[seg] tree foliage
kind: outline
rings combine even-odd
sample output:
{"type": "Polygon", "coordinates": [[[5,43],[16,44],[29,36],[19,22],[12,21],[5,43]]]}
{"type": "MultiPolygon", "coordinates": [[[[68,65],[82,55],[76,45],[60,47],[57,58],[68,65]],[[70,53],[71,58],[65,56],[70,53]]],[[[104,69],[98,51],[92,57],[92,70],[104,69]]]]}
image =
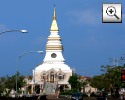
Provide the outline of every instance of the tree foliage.
{"type": "Polygon", "coordinates": [[[1,92],[2,94],[5,89],[5,84],[4,84],[6,80],[6,78],[5,77],[1,77],[0,80],[0,95],[1,97],[1,92]]]}
{"type": "Polygon", "coordinates": [[[0,80],[0,93],[1,93],[5,92],[7,96],[9,94],[12,89],[16,90],[16,78],[17,80],[17,87],[18,91],[21,87],[25,86],[26,83],[24,79],[25,78],[22,74],[21,76],[19,72],[18,71],[15,75],[9,76],[8,75],[4,77],[1,77],[0,80]]]}
{"type": "Polygon", "coordinates": [[[104,73],[98,76],[94,76],[93,78],[89,80],[91,84],[91,86],[92,86],[100,90],[104,89],[108,91],[109,91],[114,88],[121,88],[125,87],[125,84],[121,82],[121,69],[125,68],[125,66],[119,66],[113,67],[108,65],[106,66],[101,66],[101,71],[104,73]]]}
{"type": "Polygon", "coordinates": [[[80,90],[81,88],[82,86],[83,88],[85,84],[86,86],[86,82],[85,81],[81,81],[80,78],[80,76],[76,74],[74,74],[71,76],[70,77],[68,81],[70,85],[71,83],[71,87],[74,92],[80,90]]]}

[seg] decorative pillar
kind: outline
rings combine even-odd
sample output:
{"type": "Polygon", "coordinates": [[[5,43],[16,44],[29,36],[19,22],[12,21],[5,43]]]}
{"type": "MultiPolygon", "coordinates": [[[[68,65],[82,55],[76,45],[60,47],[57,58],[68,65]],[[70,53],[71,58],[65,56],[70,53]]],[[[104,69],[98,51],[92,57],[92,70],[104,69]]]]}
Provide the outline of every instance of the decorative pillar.
{"type": "Polygon", "coordinates": [[[33,90],[34,87],[32,83],[31,89],[31,93],[35,92],[33,91],[34,89],[33,90]]]}
{"type": "Polygon", "coordinates": [[[65,84],[64,86],[64,93],[65,91],[65,84]]]}
{"type": "Polygon", "coordinates": [[[42,85],[41,83],[41,92],[42,94],[45,86],[45,82],[44,81],[42,85]]]}
{"type": "Polygon", "coordinates": [[[54,72],[53,79],[53,84],[55,81],[55,74],[54,72]]]}
{"type": "Polygon", "coordinates": [[[50,74],[49,72],[48,78],[48,82],[50,82],[50,74]]]}
{"type": "Polygon", "coordinates": [[[39,85],[40,89],[40,94],[42,94],[42,85],[41,84],[39,85]]]}

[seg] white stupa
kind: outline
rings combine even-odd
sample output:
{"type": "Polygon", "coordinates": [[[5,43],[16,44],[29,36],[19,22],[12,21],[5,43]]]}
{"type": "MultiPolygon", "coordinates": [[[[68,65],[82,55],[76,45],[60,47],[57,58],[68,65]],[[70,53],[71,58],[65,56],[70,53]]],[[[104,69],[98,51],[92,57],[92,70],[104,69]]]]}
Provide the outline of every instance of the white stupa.
{"type": "Polygon", "coordinates": [[[58,85],[61,86],[65,87],[66,88],[70,88],[70,86],[68,82],[69,77],[72,76],[72,70],[65,62],[65,60],[62,53],[63,49],[63,46],[61,42],[61,38],[58,33],[59,33],[59,31],[56,19],[56,10],[54,6],[54,14],[52,24],[50,30],[50,35],[48,37],[48,41],[46,45],[46,54],[42,64],[38,65],[33,71],[33,77],[36,85],[37,84],[43,85],[43,82],[47,82],[56,83],[58,82],[58,85]]]}

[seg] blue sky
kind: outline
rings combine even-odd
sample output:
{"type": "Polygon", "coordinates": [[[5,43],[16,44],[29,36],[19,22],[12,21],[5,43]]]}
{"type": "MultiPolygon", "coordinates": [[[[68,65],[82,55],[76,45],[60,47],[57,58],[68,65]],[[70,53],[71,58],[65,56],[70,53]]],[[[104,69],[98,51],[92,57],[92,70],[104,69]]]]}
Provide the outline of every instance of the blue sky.
{"type": "Polygon", "coordinates": [[[42,63],[45,53],[43,55],[36,53],[28,54],[24,56],[17,62],[19,56],[26,52],[30,51],[34,51],[41,50],[45,51],[45,48],[48,36],[49,36],[50,32],[49,32],[52,21],[54,3],[56,6],[57,20],[60,32],[59,33],[62,39],[63,47],[64,45],[64,50],[63,54],[67,64],[72,68],[76,68],[76,73],[83,75],[91,76],[100,74],[100,66],[109,64],[109,58],[116,57],[122,57],[125,52],[125,45],[124,47],[125,41],[125,3],[121,0],[1,0],[0,7],[0,32],[8,30],[16,29],[27,29],[29,33],[27,34],[22,34],[18,32],[13,32],[2,34],[0,36],[0,76],[10,75],[15,74],[17,68],[23,74],[27,75],[32,74],[32,70],[34,69],[36,65],[42,63]],[[123,23],[102,23],[102,3],[122,3],[123,15],[123,23]]]}

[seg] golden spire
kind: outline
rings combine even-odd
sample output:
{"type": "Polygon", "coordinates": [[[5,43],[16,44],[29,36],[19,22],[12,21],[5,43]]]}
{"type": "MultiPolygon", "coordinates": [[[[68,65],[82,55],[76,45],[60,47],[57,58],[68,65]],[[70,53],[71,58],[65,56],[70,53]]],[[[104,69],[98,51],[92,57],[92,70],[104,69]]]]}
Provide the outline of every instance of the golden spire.
{"type": "Polygon", "coordinates": [[[54,14],[52,24],[50,30],[51,31],[59,31],[58,28],[57,22],[56,19],[56,9],[54,4],[54,14]]]}
{"type": "Polygon", "coordinates": [[[54,13],[53,20],[56,20],[56,9],[54,4],[54,13]]]}

